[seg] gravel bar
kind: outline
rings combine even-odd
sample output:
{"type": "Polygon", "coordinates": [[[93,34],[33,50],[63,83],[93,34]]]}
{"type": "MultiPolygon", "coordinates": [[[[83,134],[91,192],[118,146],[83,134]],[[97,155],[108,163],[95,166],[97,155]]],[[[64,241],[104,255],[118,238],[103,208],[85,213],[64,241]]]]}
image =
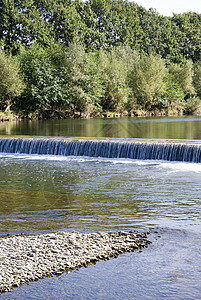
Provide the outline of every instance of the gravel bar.
{"type": "Polygon", "coordinates": [[[103,232],[93,233],[65,232],[34,235],[27,235],[23,234],[12,236],[5,236],[0,238],[0,293],[10,291],[14,288],[26,283],[56,274],[57,275],[77,269],[81,267],[86,267],[90,264],[95,264],[97,261],[109,259],[123,253],[138,250],[148,246],[151,242],[147,238],[148,233],[140,233],[133,231],[126,232],[121,231],[117,232],[111,232],[107,233],[103,232]]]}

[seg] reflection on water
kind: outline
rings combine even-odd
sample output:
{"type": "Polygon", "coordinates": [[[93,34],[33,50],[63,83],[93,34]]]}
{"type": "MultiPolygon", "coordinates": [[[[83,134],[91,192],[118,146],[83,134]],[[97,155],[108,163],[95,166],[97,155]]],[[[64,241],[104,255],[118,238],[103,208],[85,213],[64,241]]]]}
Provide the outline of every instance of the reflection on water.
{"type": "Polygon", "coordinates": [[[21,287],[10,294],[3,294],[1,299],[28,299],[28,293],[39,300],[48,297],[53,300],[59,291],[59,300],[68,297],[72,299],[132,299],[138,294],[137,299],[150,299],[166,297],[173,299],[193,299],[200,295],[201,247],[200,238],[201,228],[200,219],[201,188],[200,184],[201,164],[179,163],[169,162],[140,161],[121,159],[68,158],[64,157],[59,158],[21,155],[9,155],[1,154],[0,159],[0,192],[1,197],[0,220],[0,233],[4,235],[8,233],[33,233],[63,230],[77,230],[83,232],[121,230],[158,228],[158,233],[161,237],[156,240],[157,235],[153,234],[153,245],[141,253],[127,254],[115,260],[99,263],[86,269],[82,269],[78,272],[42,280],[36,283],[21,287]],[[87,289],[82,287],[88,285],[87,289]]]}
{"type": "MultiPolygon", "coordinates": [[[[125,159],[106,159],[92,158],[40,156],[34,155],[0,154],[0,235],[11,233],[34,233],[63,230],[77,230],[82,232],[122,230],[128,230],[132,229],[145,230],[152,228],[158,232],[152,235],[153,244],[141,253],[126,254],[106,262],[101,262],[96,265],[56,277],[49,278],[23,286],[9,293],[1,295],[2,299],[143,299],[200,299],[201,290],[200,283],[201,261],[201,216],[200,212],[201,196],[201,164],[195,164],[178,162],[150,161],[141,161],[125,159]]],[[[0,124],[0,135],[12,135],[99,136],[184,139],[201,139],[201,122],[199,118],[171,118],[169,119],[157,119],[85,120],[72,120],[6,123],[0,124]]]]}
{"type": "Polygon", "coordinates": [[[6,122],[0,123],[0,135],[21,135],[44,136],[63,136],[67,137],[69,136],[92,137],[107,137],[130,138],[150,138],[173,139],[201,139],[201,117],[192,117],[166,118],[133,118],[111,119],[92,119],[84,120],[78,119],[56,120],[23,121],[13,122],[6,122]]]}
{"type": "Polygon", "coordinates": [[[0,160],[1,175],[0,180],[1,205],[0,212],[0,234],[24,232],[28,233],[62,229],[66,230],[73,229],[84,231],[108,230],[112,228],[121,229],[128,229],[143,226],[164,225],[171,220],[171,227],[175,227],[177,222],[184,227],[193,220],[193,223],[200,223],[200,200],[201,188],[200,183],[201,165],[187,163],[143,162],[131,160],[76,158],[64,158],[53,161],[44,159],[38,160],[36,155],[26,160],[26,155],[16,156],[12,159],[4,154],[0,160]]]}

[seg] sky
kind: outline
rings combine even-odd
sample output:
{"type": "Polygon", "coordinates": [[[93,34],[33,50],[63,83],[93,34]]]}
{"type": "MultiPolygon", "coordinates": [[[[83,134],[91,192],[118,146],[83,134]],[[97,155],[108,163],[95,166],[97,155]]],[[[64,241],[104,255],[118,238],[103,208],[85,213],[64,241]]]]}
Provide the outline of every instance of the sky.
{"type": "Polygon", "coordinates": [[[180,14],[185,12],[192,11],[201,14],[201,0],[164,0],[166,1],[160,0],[134,0],[132,1],[142,6],[147,9],[151,8],[155,8],[157,12],[165,16],[172,16],[172,13],[175,13],[180,14]]]}

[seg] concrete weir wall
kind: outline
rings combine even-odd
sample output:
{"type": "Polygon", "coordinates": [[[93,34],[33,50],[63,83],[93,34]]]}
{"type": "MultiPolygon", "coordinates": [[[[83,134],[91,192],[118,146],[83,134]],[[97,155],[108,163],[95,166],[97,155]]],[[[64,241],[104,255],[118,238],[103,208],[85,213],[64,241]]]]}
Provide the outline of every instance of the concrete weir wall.
{"type": "Polygon", "coordinates": [[[174,141],[169,140],[165,141],[157,140],[146,140],[142,141],[133,139],[115,139],[105,139],[107,140],[80,138],[75,139],[69,138],[58,139],[50,138],[2,138],[0,140],[0,152],[4,153],[27,154],[50,155],[75,156],[101,157],[106,158],[124,158],[146,160],[157,160],[178,161],[193,162],[197,163],[201,162],[201,146],[200,142],[186,142],[178,140],[174,141]]]}
{"type": "Polygon", "coordinates": [[[97,261],[110,259],[128,251],[132,251],[139,250],[147,246],[151,243],[147,237],[148,233],[140,233],[133,231],[128,232],[120,231],[107,233],[103,232],[95,233],[64,232],[44,234],[34,235],[26,235],[6,236],[0,238],[0,293],[8,291],[23,284],[56,274],[57,275],[91,264],[95,264],[97,261]]]}

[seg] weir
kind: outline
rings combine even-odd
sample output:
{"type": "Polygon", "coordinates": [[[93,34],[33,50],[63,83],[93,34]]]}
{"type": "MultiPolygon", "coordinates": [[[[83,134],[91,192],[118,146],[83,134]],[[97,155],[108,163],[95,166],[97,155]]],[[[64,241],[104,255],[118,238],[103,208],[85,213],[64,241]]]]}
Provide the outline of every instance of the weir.
{"type": "Polygon", "coordinates": [[[27,154],[50,155],[77,156],[102,157],[105,158],[124,158],[144,160],[159,160],[176,161],[193,162],[197,163],[201,162],[201,144],[178,142],[174,142],[140,141],[114,140],[82,139],[73,139],[65,138],[67,139],[35,138],[0,138],[0,153],[16,153],[27,154]]]}

